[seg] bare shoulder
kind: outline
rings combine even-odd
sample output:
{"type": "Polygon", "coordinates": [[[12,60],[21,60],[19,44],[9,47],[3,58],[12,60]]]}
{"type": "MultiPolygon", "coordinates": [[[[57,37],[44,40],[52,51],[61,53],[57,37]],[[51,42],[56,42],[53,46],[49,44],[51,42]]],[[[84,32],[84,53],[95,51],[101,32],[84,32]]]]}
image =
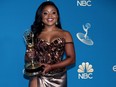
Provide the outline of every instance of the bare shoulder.
{"type": "Polygon", "coordinates": [[[71,33],[68,31],[63,30],[62,32],[63,32],[64,37],[66,41],[67,42],[73,42],[73,39],[71,33]]]}
{"type": "Polygon", "coordinates": [[[60,29],[56,30],[60,33],[61,33],[65,35],[70,35],[70,32],[65,30],[60,29]]]}
{"type": "Polygon", "coordinates": [[[66,42],[73,42],[72,36],[70,32],[65,30],[59,29],[58,28],[57,32],[59,35],[60,36],[64,38],[66,42]]]}

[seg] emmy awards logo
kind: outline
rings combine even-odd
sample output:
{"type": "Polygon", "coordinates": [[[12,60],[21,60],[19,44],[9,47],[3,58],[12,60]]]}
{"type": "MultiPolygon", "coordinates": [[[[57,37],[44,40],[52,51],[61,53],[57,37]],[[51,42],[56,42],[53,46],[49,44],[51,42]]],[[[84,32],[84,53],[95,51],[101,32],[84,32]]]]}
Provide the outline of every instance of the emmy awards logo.
{"type": "Polygon", "coordinates": [[[26,30],[28,31],[25,31],[23,36],[27,47],[27,52],[33,52],[34,55],[29,57],[28,59],[31,60],[29,62],[25,63],[24,71],[23,71],[26,76],[32,76],[39,75],[43,69],[43,66],[38,66],[40,65],[37,60],[35,54],[36,56],[36,52],[34,46],[34,33],[30,30],[26,30]]]}
{"type": "Polygon", "coordinates": [[[77,33],[76,35],[79,40],[83,43],[87,45],[93,45],[95,43],[89,38],[88,33],[88,31],[91,26],[91,24],[90,23],[86,23],[86,24],[82,26],[84,31],[85,31],[85,34],[81,33],[77,33]]]}

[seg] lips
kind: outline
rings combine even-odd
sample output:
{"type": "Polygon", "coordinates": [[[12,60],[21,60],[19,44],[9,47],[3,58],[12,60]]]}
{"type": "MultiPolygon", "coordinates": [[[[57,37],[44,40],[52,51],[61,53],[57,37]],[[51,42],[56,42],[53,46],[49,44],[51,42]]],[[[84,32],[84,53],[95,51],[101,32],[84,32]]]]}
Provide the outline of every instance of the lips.
{"type": "Polygon", "coordinates": [[[55,19],[51,18],[48,18],[47,21],[49,22],[51,22],[55,19]]]}

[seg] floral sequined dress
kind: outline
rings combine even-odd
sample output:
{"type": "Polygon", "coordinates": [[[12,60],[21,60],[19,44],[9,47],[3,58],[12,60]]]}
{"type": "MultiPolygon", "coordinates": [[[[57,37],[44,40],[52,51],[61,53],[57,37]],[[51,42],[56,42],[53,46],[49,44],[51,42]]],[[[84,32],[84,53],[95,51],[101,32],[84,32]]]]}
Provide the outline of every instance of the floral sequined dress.
{"type": "MultiPolygon", "coordinates": [[[[65,39],[63,38],[57,38],[51,42],[49,42],[43,39],[37,38],[36,46],[37,54],[38,52],[37,57],[39,62],[41,63],[54,64],[62,61],[64,51],[65,43],[65,39]]],[[[66,79],[67,81],[66,74],[66,69],[64,68],[58,68],[60,69],[56,69],[47,73],[47,74],[39,76],[38,79],[38,84],[39,86],[37,87],[67,87],[66,84],[67,84],[66,79]]]]}

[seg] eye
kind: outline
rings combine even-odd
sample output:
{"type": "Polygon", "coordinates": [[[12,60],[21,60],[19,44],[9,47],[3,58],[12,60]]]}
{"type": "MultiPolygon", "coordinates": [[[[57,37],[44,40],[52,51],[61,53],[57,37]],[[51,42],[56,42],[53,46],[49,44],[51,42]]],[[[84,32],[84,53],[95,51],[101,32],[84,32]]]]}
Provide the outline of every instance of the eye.
{"type": "Polygon", "coordinates": [[[52,12],[52,14],[56,14],[56,12],[52,12]]]}
{"type": "Polygon", "coordinates": [[[43,12],[44,15],[47,15],[47,12],[43,12]]]}

